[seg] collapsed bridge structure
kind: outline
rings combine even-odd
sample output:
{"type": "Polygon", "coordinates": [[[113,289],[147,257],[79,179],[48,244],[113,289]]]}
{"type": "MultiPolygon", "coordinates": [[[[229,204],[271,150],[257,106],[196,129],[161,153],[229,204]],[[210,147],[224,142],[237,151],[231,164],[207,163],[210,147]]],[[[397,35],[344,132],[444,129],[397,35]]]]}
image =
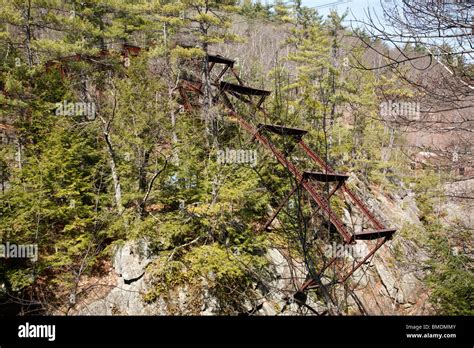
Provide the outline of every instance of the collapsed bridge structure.
{"type": "MultiPolygon", "coordinates": [[[[323,158],[310,148],[303,138],[308,132],[307,130],[272,124],[254,122],[258,112],[262,113],[267,120],[268,116],[263,106],[266,99],[272,92],[250,87],[243,82],[236,69],[234,60],[218,55],[207,54],[206,58],[208,63],[208,75],[211,79],[210,84],[215,92],[211,97],[214,103],[221,103],[228,111],[228,116],[237,122],[244,131],[251,137],[251,141],[257,141],[265,149],[283,166],[293,179],[294,184],[260,229],[260,232],[268,231],[275,220],[291,197],[302,191],[306,192],[316,206],[312,215],[318,214],[328,227],[333,227],[341,237],[344,244],[351,245],[358,243],[372,243],[371,247],[363,257],[349,267],[344,266],[337,272],[336,279],[329,283],[323,283],[322,279],[329,268],[337,262],[339,256],[335,255],[325,262],[320,269],[316,269],[307,263],[308,273],[305,281],[299,283],[292,297],[299,303],[304,305],[307,297],[307,292],[313,289],[319,289],[327,294],[326,287],[344,283],[376,253],[395,233],[396,229],[384,226],[357,195],[346,185],[349,175],[337,172],[323,158]],[[362,215],[370,225],[371,229],[356,231],[348,227],[330,206],[330,198],[338,193],[347,199],[362,215]],[[306,156],[310,165],[318,167],[317,171],[301,169],[291,158],[291,153],[297,146],[306,156]],[[236,102],[244,103],[254,111],[250,117],[245,117],[237,112],[236,102]],[[283,142],[287,140],[293,142],[290,151],[281,151],[270,136],[275,137],[283,142]],[[224,81],[225,76],[235,78],[236,83],[224,81]],[[329,189],[325,192],[319,187],[322,183],[329,189]]],[[[198,78],[181,78],[178,89],[185,110],[191,110],[198,105],[192,103],[189,93],[204,96],[204,83],[198,78]]],[[[46,69],[53,67],[60,71],[62,78],[68,73],[67,62],[88,60],[98,64],[111,53],[105,50],[96,56],[74,55],[47,62],[46,69]]],[[[138,55],[140,51],[139,46],[123,45],[121,54],[124,59],[138,55]]]]}
{"type": "MultiPolygon", "coordinates": [[[[306,130],[278,125],[262,123],[254,124],[238,113],[234,104],[236,100],[248,105],[257,112],[267,115],[263,105],[266,99],[272,92],[250,87],[245,85],[235,68],[235,61],[218,55],[210,55],[206,56],[209,63],[208,74],[220,68],[212,79],[211,84],[217,92],[212,96],[213,102],[223,102],[230,115],[251,137],[256,140],[275,157],[278,162],[292,175],[296,183],[273,212],[261,230],[266,232],[290,198],[300,189],[307,192],[317,206],[316,211],[336,229],[345,244],[354,244],[360,241],[371,241],[375,242],[362,259],[347,269],[342,270],[335,281],[331,285],[344,283],[378,251],[395,233],[397,229],[385,227],[363,202],[346,184],[349,175],[337,172],[306,144],[303,138],[307,132],[306,130]],[[331,208],[329,198],[340,191],[355,206],[371,225],[372,229],[355,232],[350,230],[331,208]],[[310,162],[318,167],[320,171],[306,171],[300,168],[291,160],[290,155],[279,150],[274,142],[269,139],[270,134],[276,135],[281,138],[290,138],[307,156],[310,162]],[[326,193],[321,191],[315,183],[332,184],[332,189],[326,193]],[[230,73],[237,83],[223,82],[223,78],[230,73]]],[[[306,280],[301,284],[294,295],[294,299],[305,299],[307,291],[324,286],[321,281],[324,272],[338,259],[334,256],[325,264],[323,268],[314,272],[310,271],[306,280]]],[[[185,108],[189,110],[193,107],[189,99],[188,92],[204,95],[203,82],[198,80],[191,81],[182,79],[179,90],[185,108]]]]}

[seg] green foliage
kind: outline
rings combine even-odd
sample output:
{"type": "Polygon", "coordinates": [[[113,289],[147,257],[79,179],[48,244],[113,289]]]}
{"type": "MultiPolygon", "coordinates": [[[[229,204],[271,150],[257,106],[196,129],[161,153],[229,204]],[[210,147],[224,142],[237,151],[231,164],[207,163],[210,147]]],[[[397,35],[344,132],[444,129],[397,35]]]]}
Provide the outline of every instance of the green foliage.
{"type": "Polygon", "coordinates": [[[227,30],[230,26],[231,22],[228,14],[237,11],[236,5],[238,1],[234,0],[212,0],[208,1],[198,0],[185,0],[183,2],[189,10],[186,14],[186,19],[195,22],[199,24],[198,37],[201,44],[205,51],[208,44],[217,43],[230,42],[236,39],[236,36],[227,30]],[[219,14],[219,10],[223,13],[227,13],[227,15],[219,14]]]}
{"type": "MultiPolygon", "coordinates": [[[[48,269],[61,277],[61,272],[75,264],[93,244],[93,240],[99,236],[95,234],[97,224],[95,206],[98,196],[96,187],[100,165],[100,155],[92,146],[91,139],[83,134],[70,132],[68,123],[58,119],[57,125],[53,127],[28,155],[29,160],[11,182],[11,188],[3,195],[0,207],[1,220],[0,235],[3,242],[22,244],[38,244],[39,259],[35,268],[39,270],[48,269]]],[[[15,277],[26,272],[32,272],[32,264],[25,269],[11,274],[15,277]]],[[[7,273],[7,279],[13,288],[19,284],[16,278],[9,278],[7,273]]]]}
{"type": "MultiPolygon", "coordinates": [[[[436,218],[434,214],[433,214],[436,196],[440,197],[441,193],[440,180],[439,176],[431,169],[424,170],[415,177],[411,177],[410,183],[414,184],[414,191],[416,194],[416,200],[417,206],[420,210],[421,220],[426,224],[434,223],[436,218]]],[[[439,199],[437,203],[440,203],[439,199]]]]}
{"type": "Polygon", "coordinates": [[[204,287],[218,299],[222,313],[233,313],[241,309],[242,300],[251,296],[251,285],[255,274],[266,266],[267,261],[264,257],[243,252],[238,249],[225,248],[217,243],[202,245],[194,248],[188,252],[179,260],[165,260],[161,258],[153,264],[152,271],[155,281],[155,287],[144,296],[144,301],[151,302],[164,295],[172,289],[185,283],[191,286],[204,287]]]}
{"type": "Polygon", "coordinates": [[[150,272],[155,282],[155,286],[145,294],[143,298],[146,303],[151,303],[160,297],[162,297],[169,291],[177,286],[182,285],[189,280],[185,271],[185,265],[180,261],[168,261],[159,259],[161,260],[156,261],[149,266],[150,272]]]}
{"type": "Polygon", "coordinates": [[[32,272],[26,269],[10,268],[5,270],[5,276],[4,281],[6,280],[13,291],[18,291],[32,285],[34,281],[34,278],[32,272]]]}
{"type": "Polygon", "coordinates": [[[472,293],[472,289],[474,285],[474,277],[472,273],[472,260],[461,251],[457,253],[453,252],[453,243],[464,245],[470,242],[471,234],[461,226],[447,226],[441,223],[439,217],[435,212],[434,207],[442,202],[437,198],[441,193],[439,186],[439,176],[429,170],[424,170],[423,174],[412,179],[416,196],[417,205],[420,210],[420,219],[423,223],[423,227],[406,226],[400,231],[403,236],[413,240],[431,254],[431,258],[426,262],[430,269],[425,281],[430,289],[430,300],[440,315],[472,315],[474,299],[472,293]]]}
{"type": "MultiPolygon", "coordinates": [[[[440,314],[449,315],[474,315],[474,298],[472,290],[474,286],[474,276],[472,272],[472,260],[466,255],[461,252],[458,254],[454,254],[450,246],[451,244],[447,234],[439,231],[442,227],[432,224],[428,230],[429,236],[428,242],[434,256],[429,262],[432,268],[431,273],[427,276],[426,280],[432,291],[430,298],[431,301],[440,314]]],[[[463,232],[457,229],[456,233],[463,232]]],[[[469,240],[469,235],[467,241],[469,240]]]]}
{"type": "MultiPolygon", "coordinates": [[[[270,211],[296,182],[273,158],[259,150],[257,165],[218,163],[217,152],[226,149],[257,150],[235,123],[219,118],[225,111],[210,98],[194,97],[192,102],[207,106],[195,111],[182,109],[178,81],[187,73],[203,79],[202,59],[212,44],[238,40],[230,28],[236,11],[248,17],[273,20],[293,29],[288,42],[293,48],[287,61],[277,59],[274,69],[265,75],[259,62],[252,62],[246,80],[250,86],[272,86],[273,94],[268,100],[268,121],[308,129],[306,141],[340,171],[357,172],[362,180],[396,190],[399,175],[406,165],[392,140],[393,130],[378,118],[378,93],[394,98],[413,97],[412,93],[390,76],[378,78],[371,72],[349,68],[353,61],[363,59],[364,47],[346,44],[343,39],[349,32],[342,25],[344,18],[333,12],[326,21],[297,0],[293,8],[283,1],[262,5],[260,1],[210,1],[196,0],[174,1],[88,0],[79,2],[2,0],[0,17],[0,121],[14,125],[19,142],[0,148],[0,180],[7,185],[0,199],[0,242],[39,245],[39,260],[35,263],[25,259],[15,262],[0,260],[0,281],[6,284],[7,292],[19,296],[20,292],[46,294],[45,308],[63,309],[67,294],[76,290],[82,276],[94,273],[117,244],[129,239],[146,239],[157,257],[147,268],[154,287],[144,296],[148,303],[169,295],[182,285],[209,290],[218,300],[222,313],[243,312],[242,303],[255,295],[252,288],[268,264],[264,256],[270,240],[269,235],[256,233],[270,211]],[[56,102],[94,102],[98,113],[93,121],[80,116],[55,116],[56,102]],[[132,43],[143,46],[140,55],[130,57],[130,66],[125,68],[118,48],[121,43],[132,43]],[[79,52],[90,58],[44,67],[45,61],[79,52]],[[200,47],[180,47],[183,34],[197,42],[200,47]],[[209,137],[209,119],[216,122],[217,130],[209,137]],[[95,56],[107,45],[110,51],[106,57],[95,56]],[[284,66],[297,67],[297,75],[284,66]]],[[[472,279],[465,257],[453,256],[439,245],[447,245],[447,235],[433,214],[432,189],[437,182],[434,173],[426,171],[423,176],[405,179],[406,184],[413,184],[425,226],[430,227],[425,240],[435,255],[428,281],[433,290],[433,299],[444,314],[470,314],[472,279]]],[[[315,207],[293,197],[278,218],[287,231],[288,248],[303,255],[306,251],[300,242],[315,230],[328,228],[323,221],[310,219],[315,207]]],[[[330,201],[333,212],[342,217],[345,202],[335,195],[330,201]]],[[[251,108],[239,104],[237,111],[254,115],[255,124],[260,121],[251,108]]],[[[289,137],[281,144],[282,151],[289,151],[295,145],[289,137]]],[[[295,150],[295,161],[302,165],[304,156],[295,150]]],[[[279,235],[271,241],[282,243],[279,235]]],[[[403,235],[411,228],[405,225],[403,235]]]]}
{"type": "Polygon", "coordinates": [[[260,0],[255,1],[249,0],[244,0],[239,9],[239,13],[244,16],[250,18],[255,18],[270,19],[272,15],[271,8],[272,5],[268,3],[263,4],[260,0]]]}

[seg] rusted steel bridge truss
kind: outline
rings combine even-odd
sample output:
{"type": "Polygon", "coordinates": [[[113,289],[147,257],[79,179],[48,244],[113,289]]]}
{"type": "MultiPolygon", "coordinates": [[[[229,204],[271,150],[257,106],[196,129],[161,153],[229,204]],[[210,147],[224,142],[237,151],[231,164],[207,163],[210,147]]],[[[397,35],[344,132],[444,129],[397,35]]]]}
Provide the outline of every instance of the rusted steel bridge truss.
{"type": "MultiPolygon", "coordinates": [[[[236,120],[245,131],[251,135],[252,140],[256,140],[275,157],[280,164],[294,177],[296,183],[273,212],[261,230],[266,231],[292,196],[301,188],[306,191],[317,205],[317,211],[334,226],[341,236],[345,244],[353,244],[360,240],[375,240],[376,244],[362,259],[347,270],[343,270],[334,284],[340,284],[346,282],[352,274],[367,262],[384,243],[391,239],[396,229],[385,227],[374,215],[356,194],[349,189],[345,183],[348,178],[346,174],[338,173],[304,142],[303,138],[307,131],[302,129],[286,127],[282,125],[265,124],[261,123],[254,125],[238,114],[232,100],[236,100],[251,106],[255,113],[260,112],[267,116],[263,103],[272,92],[246,86],[235,69],[235,61],[218,55],[208,55],[209,77],[212,70],[217,71],[216,77],[210,82],[217,92],[213,97],[214,102],[223,102],[229,112],[229,116],[236,120]],[[341,191],[360,211],[371,224],[374,229],[352,233],[330,207],[329,200],[337,191],[341,191]],[[275,145],[266,134],[275,134],[281,137],[290,137],[320,170],[316,172],[301,170],[282,152],[275,145]],[[331,190],[325,195],[317,186],[316,182],[334,185],[331,190]],[[231,83],[223,81],[224,76],[230,73],[238,83],[231,83]]],[[[58,69],[63,77],[67,72],[67,62],[82,61],[95,61],[103,59],[109,55],[109,51],[104,50],[96,56],[74,55],[47,62],[46,69],[54,68],[58,69]]],[[[190,101],[187,92],[204,95],[202,81],[181,79],[178,89],[185,109],[190,110],[194,107],[190,101]]],[[[321,284],[320,280],[310,276],[298,289],[297,294],[304,293],[311,289],[318,288],[321,284]]],[[[138,46],[123,45],[122,50],[122,57],[137,56],[141,50],[138,46]]],[[[336,261],[336,256],[327,262],[319,272],[318,278],[336,261]]]]}
{"type": "MultiPolygon", "coordinates": [[[[345,183],[348,178],[346,174],[338,173],[331,167],[303,141],[303,137],[308,131],[300,129],[287,127],[281,125],[261,124],[254,125],[238,114],[231,99],[235,99],[249,105],[256,111],[266,114],[262,105],[271,92],[246,86],[235,69],[233,60],[217,55],[208,55],[209,73],[218,66],[220,67],[217,77],[212,80],[212,84],[218,91],[213,101],[222,101],[229,111],[229,116],[235,119],[245,131],[251,135],[252,139],[256,140],[273,155],[282,166],[286,168],[296,180],[296,184],[284,198],[264,225],[262,231],[267,230],[290,198],[294,195],[298,188],[303,188],[316,203],[321,214],[334,226],[342,237],[345,244],[353,244],[360,240],[376,240],[376,244],[362,259],[339,276],[335,284],[346,282],[352,274],[367,262],[384,243],[391,239],[396,229],[385,227],[354,192],[349,189],[345,183]],[[329,200],[338,190],[342,191],[372,225],[373,229],[352,233],[330,207],[329,200]],[[274,143],[265,135],[267,133],[276,134],[281,137],[292,137],[299,147],[321,170],[317,172],[310,172],[299,169],[285,154],[278,150],[274,143]],[[319,190],[314,182],[333,183],[333,189],[326,195],[319,190]],[[222,79],[229,71],[236,80],[236,84],[223,81],[222,79]]],[[[182,80],[180,86],[180,94],[186,109],[193,109],[185,91],[203,94],[201,82],[182,80]]],[[[318,287],[320,283],[317,279],[309,278],[299,287],[298,294],[318,287]]],[[[320,276],[336,261],[337,257],[332,257],[319,272],[320,276]]]]}

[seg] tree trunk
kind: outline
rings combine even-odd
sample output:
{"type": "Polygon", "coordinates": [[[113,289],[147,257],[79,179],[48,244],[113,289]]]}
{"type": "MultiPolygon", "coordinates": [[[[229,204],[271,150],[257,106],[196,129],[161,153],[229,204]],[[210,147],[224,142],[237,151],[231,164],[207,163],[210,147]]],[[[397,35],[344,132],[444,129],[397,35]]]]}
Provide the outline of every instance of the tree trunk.
{"type": "Polygon", "coordinates": [[[30,25],[31,15],[31,0],[28,0],[28,6],[26,10],[25,18],[27,23],[25,26],[25,45],[29,67],[31,68],[33,65],[33,60],[31,48],[31,29],[30,25]]]}
{"type": "Polygon", "coordinates": [[[114,188],[114,196],[117,209],[119,213],[122,213],[124,209],[122,203],[122,195],[121,191],[120,178],[118,172],[115,158],[116,158],[111,141],[110,140],[109,133],[106,131],[104,131],[104,136],[106,141],[108,153],[110,158],[109,161],[114,188]]]}
{"type": "Polygon", "coordinates": [[[144,151],[144,157],[143,161],[140,166],[139,171],[139,190],[144,193],[147,189],[147,179],[146,181],[147,173],[147,168],[149,163],[150,151],[144,151]]]}

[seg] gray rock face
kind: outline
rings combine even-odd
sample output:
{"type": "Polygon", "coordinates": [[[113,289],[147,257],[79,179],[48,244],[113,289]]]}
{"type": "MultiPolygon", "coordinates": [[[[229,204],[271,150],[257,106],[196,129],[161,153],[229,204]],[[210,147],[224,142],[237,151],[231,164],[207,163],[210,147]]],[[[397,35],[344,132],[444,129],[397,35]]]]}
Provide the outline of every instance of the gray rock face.
{"type": "MultiPolygon", "coordinates": [[[[114,281],[107,285],[107,293],[78,303],[76,314],[89,315],[215,315],[223,313],[220,302],[209,290],[209,286],[205,279],[198,280],[199,288],[198,294],[187,285],[171,289],[151,303],[145,303],[142,298],[149,290],[152,282],[147,273],[147,268],[156,256],[151,256],[148,244],[143,241],[129,241],[116,249],[113,258],[113,269],[114,281]]],[[[414,242],[397,235],[394,239],[381,248],[373,259],[352,275],[353,292],[349,297],[342,291],[336,291],[340,304],[347,298],[348,314],[430,314],[430,307],[426,305],[428,296],[422,280],[425,274],[422,264],[430,257],[414,242]]],[[[268,273],[259,283],[254,284],[254,297],[242,304],[243,311],[256,315],[320,315],[328,312],[328,307],[315,296],[316,292],[309,292],[304,307],[297,303],[293,297],[299,286],[305,281],[307,273],[306,266],[286,249],[269,248],[266,255],[269,262],[268,273]]],[[[378,212],[390,221],[408,221],[413,224],[419,224],[416,205],[412,199],[411,194],[407,194],[402,198],[395,197],[391,202],[385,197],[371,200],[372,205],[386,207],[384,212],[378,212]]],[[[351,222],[362,223],[361,218],[353,213],[351,222]]],[[[349,223],[349,215],[346,211],[345,223],[349,223]]],[[[347,262],[351,263],[355,260],[347,258],[347,262]]]]}
{"type": "Polygon", "coordinates": [[[270,263],[275,278],[272,285],[286,295],[290,295],[296,291],[295,281],[300,283],[304,282],[306,275],[305,264],[299,263],[288,256],[286,258],[283,252],[275,248],[270,248],[267,252],[267,257],[270,263]]]}
{"type": "MultiPolygon", "coordinates": [[[[427,291],[423,281],[426,274],[426,270],[423,265],[430,258],[424,249],[412,241],[397,233],[392,241],[385,244],[376,254],[369,264],[362,267],[351,276],[354,286],[354,294],[360,299],[363,306],[363,312],[370,314],[430,314],[431,307],[426,305],[427,291]]],[[[388,197],[376,187],[372,187],[370,191],[358,192],[361,197],[381,220],[391,227],[400,228],[406,224],[412,225],[423,231],[423,226],[419,219],[419,210],[416,204],[415,195],[411,190],[405,189],[388,197]]],[[[355,224],[356,231],[362,229],[362,220],[360,214],[345,210],[343,221],[349,225],[355,224]]],[[[355,301],[350,300],[349,304],[351,308],[349,312],[360,313],[362,307],[355,301]]],[[[364,185],[358,181],[359,186],[364,185]]]]}
{"type": "Polygon", "coordinates": [[[440,208],[446,212],[446,218],[451,222],[461,222],[466,227],[471,229],[474,228],[474,217],[472,213],[473,205],[470,200],[460,199],[458,197],[472,197],[474,190],[474,179],[470,179],[462,181],[446,184],[444,188],[447,198],[440,208]]]}
{"type": "MultiPolygon", "coordinates": [[[[144,303],[143,296],[149,289],[151,283],[147,274],[147,267],[153,260],[149,253],[148,244],[142,241],[129,241],[116,249],[113,259],[113,281],[106,286],[106,293],[101,296],[93,297],[79,303],[74,314],[85,315],[171,315],[175,314],[186,315],[217,315],[222,312],[218,300],[209,291],[207,281],[203,279],[201,283],[201,290],[197,303],[196,296],[187,285],[171,290],[166,296],[162,296],[152,303],[144,303]]],[[[421,281],[417,278],[415,269],[406,269],[406,272],[401,274],[399,269],[393,269],[386,261],[390,256],[390,249],[386,248],[366,269],[359,269],[354,275],[357,285],[353,296],[348,299],[349,313],[360,314],[360,305],[355,299],[361,300],[366,306],[365,310],[368,314],[425,313],[419,304],[419,295],[423,290],[421,281]]],[[[315,299],[314,292],[308,295],[305,307],[294,301],[293,295],[306,278],[306,269],[304,264],[296,260],[285,250],[271,248],[266,252],[269,263],[269,276],[265,284],[255,284],[255,299],[249,299],[249,303],[244,306],[253,315],[314,315],[328,312],[325,304],[315,299]]],[[[403,253],[415,258],[422,256],[412,254],[411,246],[403,244],[403,253]]],[[[341,292],[341,299],[345,295],[341,292]]]]}
{"type": "Polygon", "coordinates": [[[419,290],[420,281],[411,273],[406,273],[408,274],[403,275],[402,280],[400,283],[401,290],[404,295],[404,302],[411,304],[415,304],[418,300],[417,295],[417,290],[419,290]]]}
{"type": "Polygon", "coordinates": [[[139,280],[131,284],[125,284],[122,278],[119,278],[120,284],[114,285],[111,291],[104,298],[96,300],[85,306],[79,311],[78,315],[142,315],[153,314],[153,312],[144,304],[140,295],[143,292],[144,288],[143,280],[139,280]]]}
{"type": "Polygon", "coordinates": [[[157,306],[151,306],[144,303],[142,299],[147,287],[144,278],[146,267],[152,260],[150,256],[148,243],[141,241],[128,241],[123,245],[118,247],[115,252],[113,263],[116,282],[109,285],[110,290],[105,297],[93,299],[90,303],[82,305],[78,312],[79,315],[143,315],[158,314],[159,310],[157,306]]]}
{"type": "Polygon", "coordinates": [[[205,280],[202,281],[202,295],[199,302],[202,303],[201,309],[197,314],[192,307],[190,291],[186,285],[171,291],[166,298],[160,297],[155,301],[151,303],[144,302],[143,297],[150,288],[150,281],[147,276],[147,266],[154,260],[150,255],[148,242],[140,241],[127,241],[124,245],[117,248],[113,258],[113,262],[115,277],[115,282],[109,285],[106,295],[98,298],[93,298],[80,304],[75,314],[82,315],[170,315],[174,314],[189,315],[193,314],[206,315],[213,315],[218,314],[219,307],[216,299],[209,294],[205,280]]]}
{"type": "MultiPolygon", "coordinates": [[[[193,285],[180,286],[169,290],[151,303],[145,303],[142,298],[150,290],[152,283],[151,275],[147,274],[147,268],[157,255],[151,256],[148,243],[144,241],[128,241],[123,245],[116,248],[113,258],[113,280],[105,285],[106,291],[95,297],[91,296],[77,305],[77,314],[114,315],[220,315],[223,309],[217,298],[211,293],[206,279],[196,279],[193,285]]],[[[423,263],[430,258],[423,249],[413,241],[404,238],[397,234],[394,238],[378,251],[375,257],[354,273],[350,280],[353,287],[351,295],[339,290],[335,292],[339,303],[347,302],[349,314],[430,314],[430,308],[426,306],[427,291],[423,284],[425,273],[423,263]]],[[[321,300],[322,296],[315,291],[309,292],[304,306],[296,302],[293,296],[299,287],[305,281],[307,273],[306,265],[285,248],[268,248],[266,257],[270,263],[264,277],[254,284],[252,297],[241,304],[242,311],[256,315],[313,315],[326,313],[328,309],[321,300]]],[[[407,222],[423,228],[417,216],[419,214],[413,194],[408,189],[406,194],[394,195],[390,198],[373,188],[359,193],[382,221],[390,221],[390,226],[399,227],[407,222]]],[[[367,223],[358,212],[344,210],[344,222],[360,231],[367,223]]],[[[350,265],[355,261],[348,256],[345,262],[350,265]]],[[[207,279],[212,279],[211,273],[207,279]]]]}
{"type": "MultiPolygon", "coordinates": [[[[220,313],[220,306],[217,298],[210,294],[206,279],[201,281],[201,291],[198,301],[200,307],[196,310],[196,297],[191,294],[191,290],[186,286],[179,287],[171,291],[166,298],[160,297],[152,303],[143,302],[143,296],[149,289],[149,281],[146,268],[153,260],[149,255],[148,244],[142,241],[129,241],[117,248],[113,260],[114,281],[108,285],[106,294],[96,298],[89,298],[79,304],[73,314],[84,315],[168,315],[172,314],[189,315],[216,315],[220,313]]],[[[254,300],[250,300],[244,307],[253,315],[293,315],[301,313],[301,307],[292,300],[292,296],[306,276],[304,265],[285,255],[285,252],[272,248],[268,250],[267,257],[270,263],[270,278],[264,288],[260,289],[254,284],[256,295],[254,300]]],[[[306,304],[323,313],[324,309],[321,303],[308,297],[306,304]]]]}
{"type": "Polygon", "coordinates": [[[149,244],[143,241],[139,241],[134,243],[128,242],[123,245],[118,247],[115,253],[114,264],[115,272],[123,279],[125,283],[130,283],[138,279],[144,275],[146,266],[153,260],[149,256],[149,244]]]}
{"type": "Polygon", "coordinates": [[[399,299],[398,294],[398,285],[397,281],[392,274],[383,263],[375,263],[375,267],[378,274],[381,280],[381,281],[387,292],[387,295],[391,297],[393,299],[399,299]]]}
{"type": "Polygon", "coordinates": [[[318,313],[323,313],[326,309],[322,303],[313,299],[311,295],[306,298],[306,307],[295,302],[293,296],[300,286],[306,279],[307,272],[305,264],[290,256],[288,251],[271,247],[267,252],[267,259],[269,260],[271,273],[273,277],[271,281],[265,286],[272,291],[262,293],[263,301],[260,302],[260,309],[253,314],[258,315],[300,315],[303,313],[306,315],[315,315],[317,314],[307,308],[309,307],[318,313]]]}

